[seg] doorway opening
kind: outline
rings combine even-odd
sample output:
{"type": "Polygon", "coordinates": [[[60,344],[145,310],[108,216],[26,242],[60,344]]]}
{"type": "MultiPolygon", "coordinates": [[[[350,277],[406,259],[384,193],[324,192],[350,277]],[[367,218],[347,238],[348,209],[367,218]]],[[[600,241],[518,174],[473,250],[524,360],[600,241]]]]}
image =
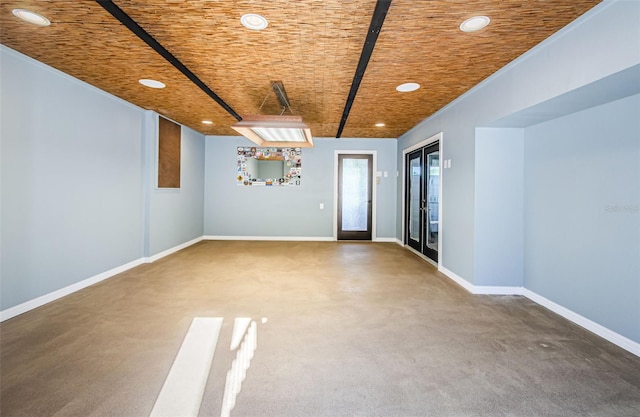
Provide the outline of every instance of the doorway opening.
{"type": "Polygon", "coordinates": [[[404,171],[404,207],[403,211],[404,225],[404,243],[417,252],[436,263],[439,261],[441,225],[441,169],[440,156],[441,134],[427,144],[422,144],[418,147],[405,151],[404,171]]]}
{"type": "Polygon", "coordinates": [[[337,153],[337,173],[336,236],[336,240],[372,240],[374,233],[374,188],[373,184],[374,160],[374,153],[337,153]]]}

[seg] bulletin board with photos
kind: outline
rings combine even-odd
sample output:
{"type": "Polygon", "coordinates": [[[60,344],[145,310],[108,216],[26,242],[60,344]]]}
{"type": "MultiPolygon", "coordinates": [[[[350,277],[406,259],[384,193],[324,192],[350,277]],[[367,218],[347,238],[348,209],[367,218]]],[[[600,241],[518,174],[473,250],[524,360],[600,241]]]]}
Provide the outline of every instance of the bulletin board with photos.
{"type": "Polygon", "coordinates": [[[238,186],[299,186],[301,183],[301,161],[302,153],[301,148],[287,148],[237,147],[237,174],[236,178],[238,186]]]}

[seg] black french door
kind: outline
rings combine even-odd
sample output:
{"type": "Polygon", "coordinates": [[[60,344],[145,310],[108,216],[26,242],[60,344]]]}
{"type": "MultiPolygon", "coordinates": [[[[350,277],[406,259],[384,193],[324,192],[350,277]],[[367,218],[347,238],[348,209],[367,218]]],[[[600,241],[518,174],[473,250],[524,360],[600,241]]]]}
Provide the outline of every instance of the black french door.
{"type": "Polygon", "coordinates": [[[405,201],[406,213],[405,242],[411,247],[436,262],[438,261],[439,208],[439,193],[440,171],[439,142],[431,144],[407,154],[406,167],[406,190],[405,201]]]}

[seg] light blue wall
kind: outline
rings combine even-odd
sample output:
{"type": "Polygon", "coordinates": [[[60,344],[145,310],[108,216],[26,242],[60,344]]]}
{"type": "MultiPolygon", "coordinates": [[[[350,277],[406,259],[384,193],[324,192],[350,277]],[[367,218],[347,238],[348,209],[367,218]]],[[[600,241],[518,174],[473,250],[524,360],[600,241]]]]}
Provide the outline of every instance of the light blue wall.
{"type": "Polygon", "coordinates": [[[202,236],[204,228],[204,178],[205,136],[186,127],[181,126],[181,187],[177,189],[157,189],[157,142],[158,114],[148,111],[145,115],[145,131],[144,140],[147,159],[146,168],[146,185],[147,229],[145,256],[152,256],[166,250],[202,236]]]}
{"type": "Polygon", "coordinates": [[[535,292],[637,342],[640,342],[640,94],[527,128],[525,134],[525,287],[535,292]]]}
{"type": "Polygon", "coordinates": [[[5,309],[77,282],[140,258],[142,249],[142,148],[140,138],[143,112],[137,108],[7,48],[1,47],[1,131],[1,310],[5,309]]]}
{"type": "Polygon", "coordinates": [[[4,310],[126,264],[163,251],[203,235],[204,173],[204,136],[182,127],[182,188],[178,190],[156,190],[156,148],[157,114],[141,109],[3,46],[0,46],[0,79],[1,223],[0,310],[4,310]]]}
{"type": "Polygon", "coordinates": [[[240,137],[228,137],[206,136],[205,220],[205,235],[218,236],[314,237],[333,238],[334,170],[335,150],[377,150],[377,171],[387,171],[389,176],[381,179],[377,189],[377,238],[396,238],[396,141],[392,139],[342,139],[314,138],[314,148],[302,149],[302,176],[301,187],[247,187],[235,185],[237,146],[255,146],[249,141],[240,137]],[[320,203],[324,203],[324,210],[319,209],[320,203]]]}
{"type": "Polygon", "coordinates": [[[474,284],[478,285],[523,287],[524,227],[524,129],[508,128],[478,128],[476,132],[475,153],[475,231],[474,235],[475,277],[474,284]]]}
{"type": "MultiPolygon", "coordinates": [[[[439,132],[443,132],[443,159],[451,159],[452,166],[443,177],[443,239],[442,260],[443,266],[471,283],[475,283],[475,207],[475,138],[476,127],[489,126],[492,122],[587,85],[640,63],[640,1],[613,1],[601,3],[585,15],[547,40],[399,138],[398,143],[398,166],[402,166],[402,150],[439,132]]],[[[400,218],[396,224],[400,233],[400,218]]],[[[398,193],[398,201],[403,197],[398,193]]]]}

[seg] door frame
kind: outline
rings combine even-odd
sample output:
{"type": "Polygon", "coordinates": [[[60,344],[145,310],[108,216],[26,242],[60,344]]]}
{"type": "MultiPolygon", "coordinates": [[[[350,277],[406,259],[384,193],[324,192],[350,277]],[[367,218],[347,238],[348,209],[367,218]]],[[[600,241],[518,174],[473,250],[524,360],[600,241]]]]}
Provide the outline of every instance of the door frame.
{"type": "Polygon", "coordinates": [[[444,173],[443,166],[443,160],[444,139],[443,132],[438,133],[411,146],[403,150],[402,157],[402,169],[401,173],[402,179],[402,215],[402,228],[401,232],[402,238],[402,245],[412,251],[416,253],[429,262],[437,266],[439,271],[442,267],[443,249],[442,243],[444,227],[443,226],[443,209],[442,194],[444,173]],[[439,141],[439,149],[440,157],[439,161],[440,169],[440,177],[438,195],[439,200],[438,215],[439,222],[438,239],[438,260],[437,264],[427,257],[409,247],[406,234],[406,180],[406,166],[407,154],[436,142],[439,141]]]}
{"type": "Polygon", "coordinates": [[[376,180],[377,176],[377,150],[334,150],[334,178],[333,213],[333,240],[338,242],[338,233],[337,229],[338,217],[338,194],[339,182],[338,173],[339,155],[344,155],[363,154],[372,155],[372,176],[371,180],[372,192],[372,209],[371,222],[372,234],[371,241],[376,241],[376,224],[377,212],[376,208],[377,204],[377,184],[376,180]]]}

